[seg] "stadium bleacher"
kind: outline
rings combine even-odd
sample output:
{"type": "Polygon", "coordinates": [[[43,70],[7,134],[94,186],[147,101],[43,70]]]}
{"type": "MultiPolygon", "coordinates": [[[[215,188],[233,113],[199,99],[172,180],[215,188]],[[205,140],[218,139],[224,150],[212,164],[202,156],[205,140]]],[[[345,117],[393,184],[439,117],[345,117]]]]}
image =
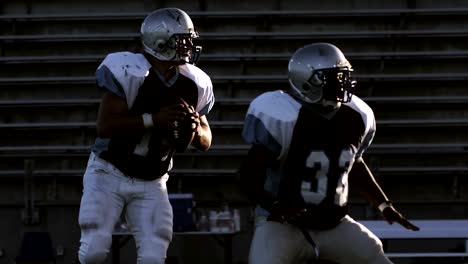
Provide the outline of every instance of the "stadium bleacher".
{"type": "MultiPolygon", "coordinates": [[[[466,23],[468,6],[459,6],[459,1],[448,1],[443,5],[430,1],[418,1],[417,5],[409,7],[408,1],[395,1],[390,5],[356,1],[351,4],[332,0],[319,7],[311,1],[281,2],[267,5],[258,1],[240,1],[233,7],[214,1],[162,1],[186,9],[199,27],[203,51],[199,66],[212,76],[217,101],[209,118],[214,135],[214,145],[210,151],[203,153],[192,150],[176,155],[171,188],[182,188],[200,197],[200,204],[216,204],[220,192],[226,194],[226,200],[243,209],[243,220],[250,221],[249,203],[236,190],[236,169],[248,149],[241,139],[242,119],[252,98],[262,92],[287,88],[286,70],[289,57],[295,49],[307,43],[318,41],[331,42],[342,48],[355,68],[359,95],[373,107],[377,118],[377,131],[374,143],[364,155],[392,199],[401,204],[404,212],[414,219],[467,218],[464,208],[468,202],[468,197],[463,191],[467,186],[468,121],[465,106],[468,100],[466,60],[468,56],[466,23]],[[218,192],[207,192],[214,187],[218,192]]],[[[83,1],[70,8],[59,1],[20,1],[4,0],[0,5],[0,154],[3,161],[0,167],[0,197],[12,196],[1,200],[0,205],[11,219],[16,219],[24,204],[25,161],[34,160],[35,201],[44,216],[43,226],[56,226],[52,234],[54,242],[68,249],[61,263],[69,263],[76,248],[78,235],[75,222],[73,241],[59,233],[71,227],[57,224],[52,221],[66,214],[70,222],[75,221],[81,186],[80,182],[95,133],[95,122],[100,95],[94,87],[93,72],[107,53],[124,50],[137,51],[140,24],[143,16],[157,4],[123,1],[118,6],[107,2],[83,1]]],[[[357,196],[352,196],[352,212],[356,218],[368,221],[379,220],[379,215],[357,196]]],[[[251,229],[234,240],[235,261],[246,264],[246,252],[251,233],[251,229]]],[[[9,245],[0,237],[0,247],[7,252],[15,252],[25,226],[17,224],[17,232],[0,225],[0,234],[7,233],[19,238],[9,245]]],[[[188,250],[184,259],[190,259],[197,249],[188,250]]],[[[217,264],[222,256],[214,254],[212,261],[217,264]]],[[[121,256],[132,260],[132,252],[121,256]]],[[[394,263],[410,263],[398,258],[394,263]]]]}

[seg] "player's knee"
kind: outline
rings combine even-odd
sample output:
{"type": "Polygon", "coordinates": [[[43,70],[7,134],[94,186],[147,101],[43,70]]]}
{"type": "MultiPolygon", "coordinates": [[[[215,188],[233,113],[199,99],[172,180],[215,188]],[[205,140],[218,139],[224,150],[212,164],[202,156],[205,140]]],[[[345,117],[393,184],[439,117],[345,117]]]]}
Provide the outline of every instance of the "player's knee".
{"type": "Polygon", "coordinates": [[[138,264],[163,264],[165,263],[165,259],[166,253],[168,247],[168,243],[160,240],[157,243],[154,239],[153,241],[146,241],[146,243],[140,249],[138,253],[138,264]]]}
{"type": "Polygon", "coordinates": [[[367,251],[369,252],[373,252],[373,254],[369,254],[367,259],[365,263],[374,264],[390,264],[394,263],[392,262],[386,257],[381,243],[377,244],[376,245],[375,250],[371,251],[367,251]]]}
{"type": "Polygon", "coordinates": [[[387,257],[385,255],[383,251],[382,250],[379,254],[375,255],[372,259],[367,262],[370,264],[393,264],[393,262],[387,257]]]}
{"type": "Polygon", "coordinates": [[[140,255],[139,259],[138,264],[164,264],[165,262],[165,258],[159,255],[159,256],[155,254],[143,254],[145,255],[140,255]]]}
{"type": "Polygon", "coordinates": [[[107,253],[105,252],[99,252],[95,251],[91,253],[89,251],[84,254],[80,254],[79,258],[80,262],[80,264],[100,264],[104,262],[107,256],[107,253]]]}
{"type": "Polygon", "coordinates": [[[79,257],[80,263],[83,264],[100,264],[104,262],[107,256],[107,252],[103,250],[87,249],[89,250],[83,251],[85,252],[80,252],[79,257]]]}
{"type": "Polygon", "coordinates": [[[375,258],[370,262],[368,263],[371,264],[393,264],[393,262],[384,255],[380,255],[382,256],[379,256],[375,258]]]}
{"type": "Polygon", "coordinates": [[[160,239],[151,239],[143,240],[140,247],[138,251],[138,264],[164,264],[166,256],[166,254],[170,241],[164,239],[158,238],[160,239]]]}
{"type": "Polygon", "coordinates": [[[80,247],[79,254],[79,259],[81,264],[100,264],[104,262],[108,254],[110,245],[112,240],[110,236],[106,236],[101,234],[94,234],[93,236],[83,241],[80,247]]]}

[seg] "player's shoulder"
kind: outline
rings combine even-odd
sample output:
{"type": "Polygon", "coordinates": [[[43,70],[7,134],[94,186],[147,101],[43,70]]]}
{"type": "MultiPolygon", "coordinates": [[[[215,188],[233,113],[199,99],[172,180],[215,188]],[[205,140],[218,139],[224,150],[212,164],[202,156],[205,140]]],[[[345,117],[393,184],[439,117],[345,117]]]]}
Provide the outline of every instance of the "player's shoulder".
{"type": "Polygon", "coordinates": [[[252,100],[251,105],[260,108],[265,108],[271,110],[278,110],[283,106],[293,106],[295,105],[300,106],[300,103],[296,100],[290,95],[284,91],[280,90],[274,90],[276,91],[271,91],[265,92],[257,96],[252,100]],[[279,105],[274,105],[276,104],[281,104],[279,105]]]}
{"type": "Polygon", "coordinates": [[[365,127],[366,131],[375,131],[375,118],[374,113],[371,107],[363,100],[357,96],[353,94],[351,102],[344,104],[354,111],[358,113],[365,127]]]}
{"type": "Polygon", "coordinates": [[[138,62],[146,62],[146,58],[140,53],[134,53],[126,51],[122,51],[120,52],[116,52],[107,54],[103,61],[104,64],[114,65],[115,64],[119,65],[138,62]]]}
{"type": "Polygon", "coordinates": [[[211,89],[212,85],[211,79],[208,74],[203,71],[203,70],[196,66],[188,63],[182,65],[180,65],[179,68],[180,73],[195,82],[198,86],[206,88],[210,87],[211,89]]]}
{"type": "Polygon", "coordinates": [[[110,53],[106,56],[99,67],[105,66],[111,70],[114,74],[123,74],[121,73],[136,75],[140,76],[141,75],[146,75],[148,70],[151,66],[149,62],[146,59],[143,54],[139,53],[134,53],[126,51],[121,51],[123,52],[118,52],[110,53]]]}
{"type": "Polygon", "coordinates": [[[269,117],[274,119],[289,120],[297,117],[297,113],[301,106],[302,105],[290,95],[284,91],[279,90],[275,91],[271,91],[261,94],[252,100],[249,107],[249,113],[260,117],[269,117]]]}
{"type": "Polygon", "coordinates": [[[374,114],[372,108],[362,99],[356,95],[353,95],[351,101],[347,103],[344,104],[349,107],[353,110],[357,112],[362,115],[374,117],[374,114]]]}

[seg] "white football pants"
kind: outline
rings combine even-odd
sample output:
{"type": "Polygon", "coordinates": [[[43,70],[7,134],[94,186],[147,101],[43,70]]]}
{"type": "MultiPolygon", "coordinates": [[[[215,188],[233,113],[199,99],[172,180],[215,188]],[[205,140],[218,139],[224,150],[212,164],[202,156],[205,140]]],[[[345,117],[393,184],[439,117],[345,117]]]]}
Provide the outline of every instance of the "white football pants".
{"type": "Polygon", "coordinates": [[[125,216],[136,243],[138,259],[137,264],[164,264],[167,250],[172,238],[173,213],[169,200],[166,185],[168,178],[167,174],[160,178],[152,181],[144,181],[127,177],[111,164],[91,154],[83,180],[83,194],[79,214],[79,223],[81,230],[81,235],[79,253],[80,264],[96,264],[103,263],[107,256],[112,242],[112,233],[115,225],[119,219],[123,209],[126,209],[125,216]]]}
{"type": "MultiPolygon", "coordinates": [[[[392,262],[384,255],[381,240],[365,227],[347,215],[338,226],[331,230],[319,231],[308,231],[311,237],[319,249],[319,258],[329,260],[341,264],[391,264],[392,262]]],[[[311,261],[315,259],[315,252],[313,247],[305,238],[303,233],[297,227],[287,224],[283,224],[276,222],[266,221],[266,217],[257,217],[256,222],[256,227],[251,245],[249,257],[249,264],[295,264],[312,263],[311,261]]]]}

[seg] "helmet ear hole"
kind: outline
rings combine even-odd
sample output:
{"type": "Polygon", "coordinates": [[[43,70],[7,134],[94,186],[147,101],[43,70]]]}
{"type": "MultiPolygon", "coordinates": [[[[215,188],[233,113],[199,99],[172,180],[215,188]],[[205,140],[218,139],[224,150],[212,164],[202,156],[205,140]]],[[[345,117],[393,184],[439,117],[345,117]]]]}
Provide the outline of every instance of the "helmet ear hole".
{"type": "Polygon", "coordinates": [[[314,71],[314,72],[309,80],[310,83],[315,86],[322,86],[324,81],[324,76],[322,72],[320,71],[314,71]]]}
{"type": "Polygon", "coordinates": [[[311,84],[308,82],[304,82],[302,86],[302,88],[304,91],[308,91],[312,89],[313,88],[311,84]]]}
{"type": "Polygon", "coordinates": [[[160,39],[156,41],[155,45],[155,49],[157,49],[157,51],[161,51],[165,49],[165,41],[161,39],[160,39]]]}

